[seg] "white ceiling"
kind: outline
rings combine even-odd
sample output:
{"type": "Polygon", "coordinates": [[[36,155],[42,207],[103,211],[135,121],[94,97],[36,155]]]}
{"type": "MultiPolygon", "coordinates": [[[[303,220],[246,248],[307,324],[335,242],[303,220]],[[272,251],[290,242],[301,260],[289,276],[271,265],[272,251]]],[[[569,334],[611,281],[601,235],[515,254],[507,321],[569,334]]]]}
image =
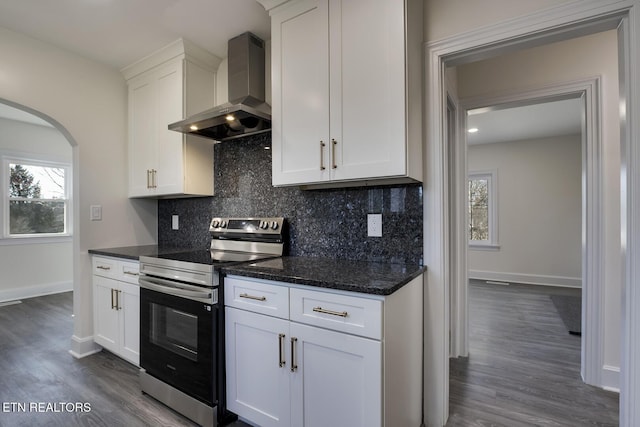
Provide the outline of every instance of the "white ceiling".
{"type": "Polygon", "coordinates": [[[580,134],[581,130],[582,102],[580,98],[534,104],[503,109],[491,108],[484,108],[468,111],[467,128],[478,128],[478,133],[467,133],[467,141],[469,145],[543,138],[562,135],[580,134]]]}
{"type": "Polygon", "coordinates": [[[19,121],[27,123],[39,125],[44,126],[53,127],[50,123],[46,121],[41,119],[33,114],[10,106],[0,102],[0,118],[19,121]]]}
{"type": "Polygon", "coordinates": [[[251,31],[265,40],[270,39],[270,21],[267,11],[255,0],[0,0],[0,26],[59,46],[83,56],[120,69],[182,37],[222,58],[227,58],[227,40],[246,31],[251,31]]]}

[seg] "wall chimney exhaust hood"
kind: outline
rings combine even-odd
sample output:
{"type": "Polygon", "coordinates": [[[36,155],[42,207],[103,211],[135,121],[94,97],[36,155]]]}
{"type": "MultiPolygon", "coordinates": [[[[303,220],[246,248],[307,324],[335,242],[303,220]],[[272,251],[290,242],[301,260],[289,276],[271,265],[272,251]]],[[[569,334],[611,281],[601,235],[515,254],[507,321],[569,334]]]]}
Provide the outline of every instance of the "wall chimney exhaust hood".
{"type": "Polygon", "coordinates": [[[168,125],[168,129],[188,134],[192,134],[221,141],[269,131],[271,127],[271,108],[265,101],[265,60],[264,41],[250,32],[246,32],[228,41],[228,82],[229,102],[194,115],[184,120],[168,125]]]}

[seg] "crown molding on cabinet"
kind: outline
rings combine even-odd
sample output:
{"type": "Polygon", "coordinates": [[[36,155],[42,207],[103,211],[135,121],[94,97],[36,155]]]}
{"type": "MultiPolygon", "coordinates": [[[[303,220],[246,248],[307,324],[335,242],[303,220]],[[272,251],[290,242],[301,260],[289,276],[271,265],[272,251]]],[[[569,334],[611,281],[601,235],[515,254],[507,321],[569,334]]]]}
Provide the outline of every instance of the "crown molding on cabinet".
{"type": "Polygon", "coordinates": [[[204,49],[185,39],[180,38],[164,47],[127,66],[120,71],[124,76],[127,81],[136,76],[170,60],[179,57],[186,58],[191,62],[198,65],[204,69],[216,73],[222,59],[204,49]]]}

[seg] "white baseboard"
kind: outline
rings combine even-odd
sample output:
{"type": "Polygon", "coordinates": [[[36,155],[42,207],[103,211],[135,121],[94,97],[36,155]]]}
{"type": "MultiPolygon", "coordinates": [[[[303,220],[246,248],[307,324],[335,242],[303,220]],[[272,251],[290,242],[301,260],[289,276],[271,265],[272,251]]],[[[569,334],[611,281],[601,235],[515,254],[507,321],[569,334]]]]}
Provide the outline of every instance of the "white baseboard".
{"type": "Polygon", "coordinates": [[[554,276],[527,274],[503,272],[482,271],[476,270],[469,270],[468,274],[470,279],[485,280],[512,283],[516,283],[537,285],[555,286],[577,288],[581,288],[582,284],[581,278],[558,276],[554,276]]]}
{"type": "Polygon", "coordinates": [[[0,290],[0,302],[12,301],[17,300],[65,292],[72,291],[73,289],[73,281],[66,282],[50,283],[32,286],[0,290]]]}
{"type": "Polygon", "coordinates": [[[620,393],[620,368],[614,366],[604,365],[602,369],[602,388],[606,390],[615,392],[620,393]]]}
{"type": "Polygon", "coordinates": [[[71,350],[68,351],[72,356],[78,359],[89,356],[96,353],[101,351],[102,347],[95,343],[92,336],[81,338],[74,335],[71,338],[71,350]]]}

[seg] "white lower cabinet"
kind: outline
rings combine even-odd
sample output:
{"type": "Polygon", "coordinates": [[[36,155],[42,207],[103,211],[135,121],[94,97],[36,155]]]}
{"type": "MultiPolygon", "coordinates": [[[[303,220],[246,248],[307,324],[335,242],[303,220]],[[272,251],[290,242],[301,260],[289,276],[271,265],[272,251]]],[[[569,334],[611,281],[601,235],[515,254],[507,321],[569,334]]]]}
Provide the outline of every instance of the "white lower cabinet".
{"type": "Polygon", "coordinates": [[[403,310],[393,301],[385,307],[388,297],[375,296],[336,291],[319,291],[315,288],[296,286],[290,288],[288,284],[230,276],[225,278],[226,368],[227,407],[244,420],[256,426],[334,427],[419,426],[421,411],[422,278],[409,287],[404,298],[410,305],[403,310]],[[406,339],[392,340],[395,348],[385,348],[385,333],[403,334],[403,330],[393,331],[389,327],[402,328],[401,320],[411,317],[416,324],[404,329],[406,339]],[[391,376],[406,382],[398,389],[389,381],[384,381],[391,376]],[[394,308],[397,314],[387,314],[386,308],[394,308]],[[391,323],[386,325],[384,317],[388,315],[391,323]],[[282,298],[284,289],[289,298],[282,298]]]}
{"type": "Polygon", "coordinates": [[[94,333],[94,340],[97,344],[137,366],[139,365],[139,325],[140,321],[139,294],[139,287],[137,283],[138,263],[94,256],[93,263],[94,333]]]}
{"type": "Polygon", "coordinates": [[[291,322],[290,335],[295,339],[293,355],[293,362],[297,364],[297,370],[291,378],[292,382],[292,426],[318,427],[325,426],[380,426],[382,418],[382,342],[291,322]]]}
{"type": "Polygon", "coordinates": [[[291,425],[290,393],[291,387],[289,364],[279,366],[288,347],[285,340],[289,332],[289,322],[285,320],[227,307],[225,311],[226,347],[227,405],[229,410],[252,422],[264,427],[291,425]]]}

